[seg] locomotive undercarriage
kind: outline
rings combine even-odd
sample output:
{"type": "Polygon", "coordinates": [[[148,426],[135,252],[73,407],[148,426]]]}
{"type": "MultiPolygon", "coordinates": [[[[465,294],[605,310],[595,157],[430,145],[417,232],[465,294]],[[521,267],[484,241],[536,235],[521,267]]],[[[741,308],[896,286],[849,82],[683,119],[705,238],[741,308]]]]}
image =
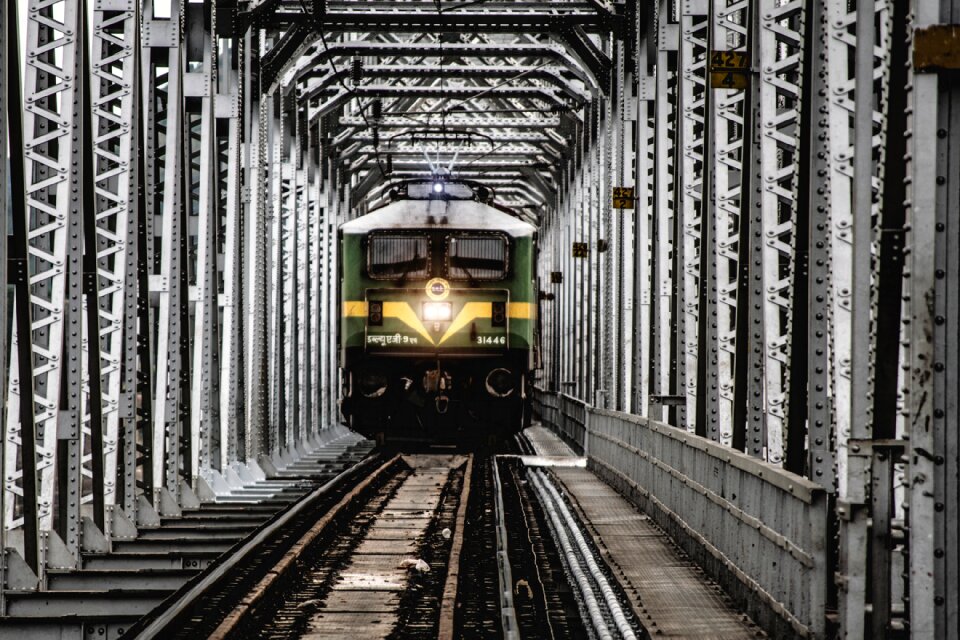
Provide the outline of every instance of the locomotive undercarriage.
{"type": "Polygon", "coordinates": [[[527,397],[527,352],[515,355],[479,356],[424,355],[418,358],[364,355],[353,359],[345,369],[341,410],[350,427],[368,437],[384,442],[408,440],[457,443],[469,441],[488,442],[516,432],[529,420],[529,401],[527,397]]]}

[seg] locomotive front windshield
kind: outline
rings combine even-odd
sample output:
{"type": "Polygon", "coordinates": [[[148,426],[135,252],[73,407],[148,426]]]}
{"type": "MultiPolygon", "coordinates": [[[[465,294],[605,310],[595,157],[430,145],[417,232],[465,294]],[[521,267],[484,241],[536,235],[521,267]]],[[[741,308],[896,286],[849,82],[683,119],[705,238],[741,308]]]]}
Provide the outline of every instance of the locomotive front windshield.
{"type": "Polygon", "coordinates": [[[377,233],[368,237],[368,272],[371,278],[382,280],[421,280],[436,276],[443,276],[453,280],[475,282],[504,280],[509,274],[509,244],[507,238],[500,234],[472,232],[433,238],[425,235],[377,233]],[[431,249],[439,254],[432,256],[431,249]]]}
{"type": "Polygon", "coordinates": [[[368,265],[370,277],[381,279],[410,278],[424,278],[429,275],[430,269],[429,239],[425,236],[399,235],[378,235],[370,236],[369,242],[368,265]]]}
{"type": "Polygon", "coordinates": [[[500,280],[506,277],[508,264],[506,239],[498,235],[461,235],[449,237],[447,241],[448,278],[463,280],[500,280]]]}

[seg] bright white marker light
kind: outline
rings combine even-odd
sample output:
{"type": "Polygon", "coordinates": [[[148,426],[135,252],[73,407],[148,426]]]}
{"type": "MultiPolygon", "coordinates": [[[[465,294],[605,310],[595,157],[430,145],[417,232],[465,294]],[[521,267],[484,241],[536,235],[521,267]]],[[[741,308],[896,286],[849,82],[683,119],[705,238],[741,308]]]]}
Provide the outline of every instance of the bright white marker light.
{"type": "Polygon", "coordinates": [[[422,312],[423,320],[430,322],[447,321],[451,320],[452,312],[451,303],[447,302],[423,302],[422,312]]]}
{"type": "Polygon", "coordinates": [[[439,182],[435,182],[433,186],[433,189],[435,193],[439,193],[443,192],[443,184],[439,182]]]}

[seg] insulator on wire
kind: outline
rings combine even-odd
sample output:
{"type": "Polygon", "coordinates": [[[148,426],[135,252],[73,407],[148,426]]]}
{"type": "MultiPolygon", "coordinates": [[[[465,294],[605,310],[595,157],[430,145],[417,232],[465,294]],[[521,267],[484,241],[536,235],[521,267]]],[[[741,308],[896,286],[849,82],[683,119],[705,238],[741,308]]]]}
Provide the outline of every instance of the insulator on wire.
{"type": "Polygon", "coordinates": [[[386,154],[386,174],[392,174],[393,170],[393,159],[392,154],[386,154]]]}
{"type": "Polygon", "coordinates": [[[372,140],[374,148],[379,147],[380,140],[379,135],[379,130],[377,127],[373,127],[372,132],[372,140]]]}
{"type": "Polygon", "coordinates": [[[351,77],[354,84],[359,84],[362,78],[363,74],[363,63],[362,58],[356,57],[352,59],[351,73],[351,77]]]}
{"type": "Polygon", "coordinates": [[[382,102],[380,98],[374,98],[372,102],[372,116],[374,120],[380,120],[382,117],[382,102]]]}

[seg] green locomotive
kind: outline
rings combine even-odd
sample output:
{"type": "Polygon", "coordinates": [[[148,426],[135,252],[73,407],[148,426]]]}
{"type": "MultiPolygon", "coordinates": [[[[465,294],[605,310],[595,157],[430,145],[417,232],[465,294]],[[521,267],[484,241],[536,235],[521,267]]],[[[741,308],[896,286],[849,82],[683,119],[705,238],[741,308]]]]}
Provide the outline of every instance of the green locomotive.
{"type": "Polygon", "coordinates": [[[340,335],[342,375],[341,411],[352,428],[381,442],[409,439],[436,442],[487,440],[520,430],[530,413],[528,386],[537,361],[536,228],[493,203],[493,191],[475,182],[434,179],[401,182],[390,187],[391,204],[340,226],[340,335]]]}

